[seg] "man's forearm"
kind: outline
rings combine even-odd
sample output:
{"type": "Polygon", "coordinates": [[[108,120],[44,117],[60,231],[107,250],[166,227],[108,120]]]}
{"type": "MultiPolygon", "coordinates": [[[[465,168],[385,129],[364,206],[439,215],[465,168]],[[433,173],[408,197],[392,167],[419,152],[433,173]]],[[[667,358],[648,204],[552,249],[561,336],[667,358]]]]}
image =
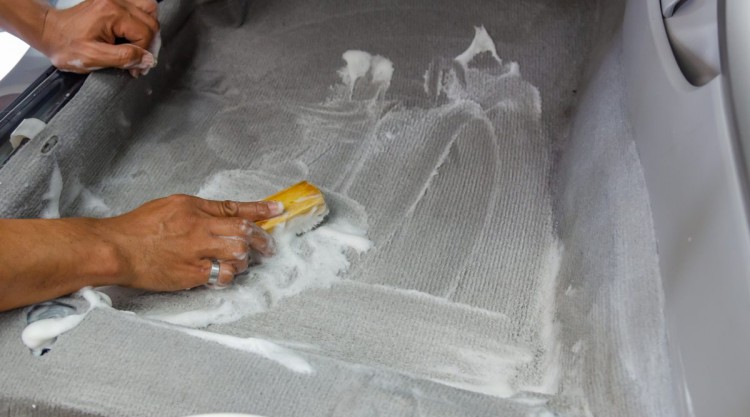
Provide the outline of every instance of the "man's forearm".
{"type": "Polygon", "coordinates": [[[43,38],[46,19],[51,7],[47,2],[39,0],[2,0],[0,3],[0,28],[1,28],[23,39],[33,47],[44,52],[43,38]]]}
{"type": "Polygon", "coordinates": [[[102,220],[78,218],[53,220],[0,220],[0,312],[68,294],[86,286],[96,286],[120,284],[122,266],[118,257],[117,248],[109,242],[99,226],[102,220]]]}

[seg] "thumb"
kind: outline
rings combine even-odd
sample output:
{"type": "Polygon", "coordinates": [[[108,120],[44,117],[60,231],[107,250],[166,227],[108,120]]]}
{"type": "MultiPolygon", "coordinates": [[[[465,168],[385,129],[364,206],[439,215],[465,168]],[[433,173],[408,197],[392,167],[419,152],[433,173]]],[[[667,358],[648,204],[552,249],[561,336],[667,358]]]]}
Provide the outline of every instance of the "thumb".
{"type": "Polygon", "coordinates": [[[111,67],[125,69],[131,69],[148,70],[152,68],[156,65],[156,59],[151,53],[144,49],[132,44],[124,44],[114,45],[102,42],[92,43],[89,49],[88,59],[84,61],[87,66],[104,68],[111,67]]]}

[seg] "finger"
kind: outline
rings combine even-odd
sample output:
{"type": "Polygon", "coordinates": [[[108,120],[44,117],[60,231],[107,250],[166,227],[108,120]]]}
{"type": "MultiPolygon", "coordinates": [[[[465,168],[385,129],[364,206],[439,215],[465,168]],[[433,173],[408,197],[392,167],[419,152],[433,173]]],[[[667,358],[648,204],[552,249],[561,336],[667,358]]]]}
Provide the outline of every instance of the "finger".
{"type": "Polygon", "coordinates": [[[155,19],[159,18],[158,17],[158,3],[154,0],[126,0],[126,2],[144,12],[155,19]]]}
{"type": "Polygon", "coordinates": [[[148,49],[153,38],[155,31],[150,28],[147,24],[140,20],[129,14],[118,19],[112,27],[113,33],[116,37],[123,38],[135,45],[143,49],[148,49]]]}
{"type": "Polygon", "coordinates": [[[237,261],[246,259],[247,255],[250,250],[250,246],[244,238],[232,236],[225,236],[221,237],[207,238],[202,249],[197,252],[200,258],[216,259],[220,261],[237,261]]]}
{"type": "Polygon", "coordinates": [[[202,262],[201,273],[204,278],[206,286],[213,289],[220,289],[225,288],[231,284],[236,274],[237,274],[236,267],[230,263],[224,262],[219,262],[219,276],[216,284],[214,285],[208,283],[212,266],[212,260],[207,259],[202,262]]]}
{"type": "Polygon", "coordinates": [[[236,217],[222,218],[212,217],[208,222],[208,228],[211,234],[215,236],[235,236],[245,238],[247,241],[251,230],[251,226],[252,222],[246,219],[236,217]]]}
{"type": "Polygon", "coordinates": [[[153,56],[146,50],[137,46],[130,44],[113,45],[102,42],[93,42],[86,47],[85,58],[81,60],[88,67],[112,67],[126,69],[144,69],[153,67],[155,60],[153,56]]]}
{"type": "Polygon", "coordinates": [[[265,256],[270,256],[274,254],[276,250],[276,245],[273,237],[251,221],[238,217],[230,218],[215,218],[210,221],[208,228],[211,234],[220,237],[240,238],[245,240],[248,244],[250,249],[260,253],[265,256]]]}
{"type": "Polygon", "coordinates": [[[250,202],[246,203],[230,201],[231,200],[221,201],[208,200],[198,199],[199,208],[208,214],[218,217],[240,217],[252,221],[262,220],[277,216],[283,212],[283,204],[279,202],[250,202]]]}
{"type": "Polygon", "coordinates": [[[65,72],[69,72],[81,74],[86,74],[98,70],[103,68],[101,67],[96,67],[89,64],[90,60],[86,59],[64,59],[64,57],[59,56],[55,56],[51,58],[52,64],[60,70],[65,72]]]}
{"type": "Polygon", "coordinates": [[[256,251],[265,256],[273,256],[276,252],[276,244],[274,238],[264,230],[254,223],[251,223],[248,242],[251,249],[256,251]]]}
{"type": "Polygon", "coordinates": [[[244,254],[244,259],[235,261],[226,261],[227,264],[231,264],[233,266],[235,273],[235,275],[244,272],[248,269],[249,265],[249,259],[248,254],[244,254]]]}
{"type": "Polygon", "coordinates": [[[152,33],[158,32],[160,28],[160,25],[156,17],[147,12],[137,5],[129,3],[127,7],[128,11],[132,16],[148,26],[151,29],[152,33]]]}

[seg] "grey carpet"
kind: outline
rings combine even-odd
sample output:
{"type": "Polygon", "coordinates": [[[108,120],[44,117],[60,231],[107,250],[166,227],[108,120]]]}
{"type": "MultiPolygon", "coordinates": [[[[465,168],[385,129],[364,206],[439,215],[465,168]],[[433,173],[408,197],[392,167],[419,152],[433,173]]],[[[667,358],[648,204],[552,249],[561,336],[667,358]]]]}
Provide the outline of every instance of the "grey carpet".
{"type": "MultiPolygon", "coordinates": [[[[341,281],[269,303],[239,321],[207,327],[213,333],[270,339],[297,351],[316,369],[313,375],[300,375],[264,358],[160,327],[127,313],[97,310],[42,358],[32,357],[20,342],[23,312],[0,314],[0,346],[4,352],[0,402],[11,415],[178,415],[214,411],[241,411],[270,416],[321,415],[669,415],[672,410],[656,253],[646,191],[622,106],[617,41],[609,43],[617,17],[592,0],[474,2],[468,5],[445,1],[379,2],[168,2],[162,6],[165,45],[158,69],[150,76],[135,82],[116,72],[97,73],[37,141],[26,146],[0,173],[4,216],[36,216],[54,163],[59,164],[64,180],[63,215],[106,215],[129,210],[150,199],[177,192],[253,200],[304,177],[321,186],[331,196],[332,216],[366,224],[375,248],[357,257],[341,281]],[[390,58],[396,70],[389,85],[362,78],[349,96],[338,75],[343,51],[359,49],[390,58]],[[495,42],[502,65],[482,55],[466,70],[452,62],[472,41],[475,26],[483,24],[495,42]],[[606,60],[591,81],[582,75],[599,67],[593,44],[598,39],[606,60]],[[54,134],[59,142],[50,154],[40,154],[41,145],[54,134]]],[[[215,298],[207,290],[176,294],[131,294],[115,299],[115,306],[141,314],[203,308],[215,298]]]]}

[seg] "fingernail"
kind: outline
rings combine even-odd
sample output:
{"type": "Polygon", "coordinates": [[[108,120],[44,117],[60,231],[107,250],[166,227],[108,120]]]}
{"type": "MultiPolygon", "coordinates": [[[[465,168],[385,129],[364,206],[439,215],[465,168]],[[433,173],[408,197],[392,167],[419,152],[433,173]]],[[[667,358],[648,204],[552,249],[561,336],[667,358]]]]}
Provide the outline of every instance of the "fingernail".
{"type": "Polygon", "coordinates": [[[150,52],[146,52],[141,56],[141,61],[138,67],[143,70],[148,70],[152,68],[156,65],[156,60],[154,56],[150,52]]]}
{"type": "Polygon", "coordinates": [[[283,213],[284,209],[284,206],[282,202],[277,201],[273,201],[268,203],[268,205],[271,216],[277,216],[283,213]]]}

